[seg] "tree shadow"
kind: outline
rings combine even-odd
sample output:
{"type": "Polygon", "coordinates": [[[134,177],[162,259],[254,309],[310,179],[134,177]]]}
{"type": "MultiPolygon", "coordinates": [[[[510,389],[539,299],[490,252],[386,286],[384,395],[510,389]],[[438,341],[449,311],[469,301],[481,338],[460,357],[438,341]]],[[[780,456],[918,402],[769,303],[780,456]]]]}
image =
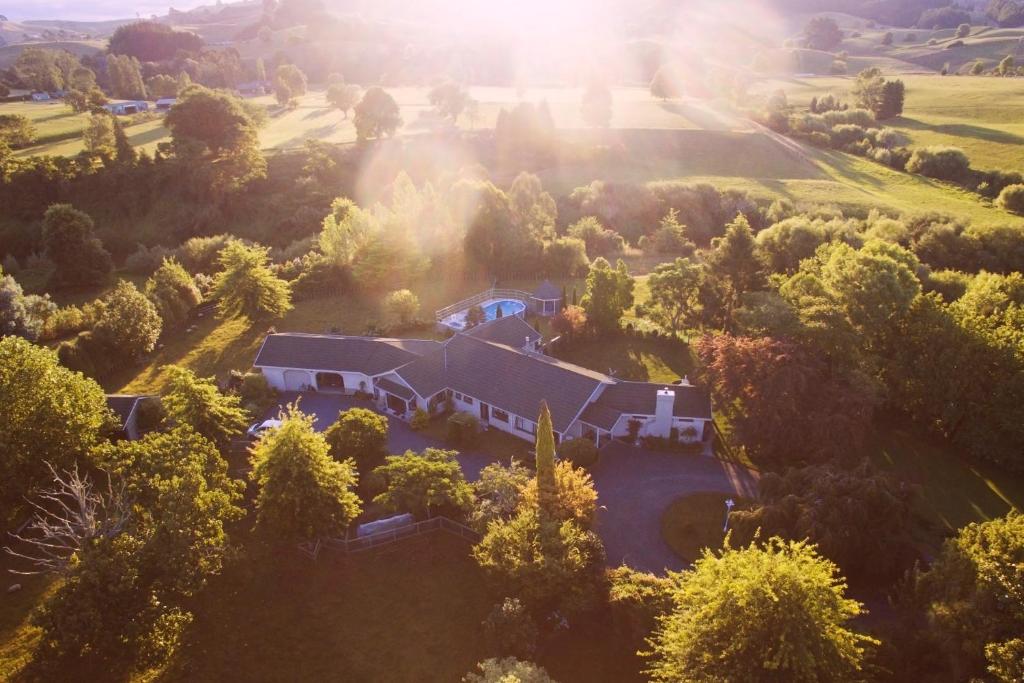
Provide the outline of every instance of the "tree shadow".
{"type": "Polygon", "coordinates": [[[1024,144],[1024,137],[1006,131],[969,124],[946,124],[932,125],[912,118],[900,117],[900,124],[911,130],[923,130],[958,137],[968,137],[1001,144],[1024,144]]]}

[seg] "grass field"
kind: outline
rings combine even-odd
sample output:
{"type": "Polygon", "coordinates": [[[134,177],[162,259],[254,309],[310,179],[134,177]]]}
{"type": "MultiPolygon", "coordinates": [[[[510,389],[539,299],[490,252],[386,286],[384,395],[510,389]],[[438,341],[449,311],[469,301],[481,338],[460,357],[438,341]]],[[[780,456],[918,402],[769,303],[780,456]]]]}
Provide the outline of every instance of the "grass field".
{"type": "MultiPolygon", "coordinates": [[[[457,681],[488,653],[481,625],[497,597],[490,593],[465,541],[437,533],[376,552],[340,557],[325,553],[315,563],[290,547],[269,549],[243,535],[236,540],[245,541],[238,557],[199,594],[191,607],[195,616],[176,657],[160,670],[129,674],[109,670],[64,672],[74,680],[199,681],[247,680],[251,681],[332,680],[415,682],[424,681],[457,681]]],[[[610,631],[596,626],[578,628],[558,637],[537,659],[560,681],[635,681],[640,662],[616,643],[610,631]]],[[[27,615],[52,584],[48,579],[30,576],[23,591],[0,598],[0,680],[12,680],[30,664],[39,632],[27,623],[27,615]]]]}
{"type": "MultiPolygon", "coordinates": [[[[1020,170],[1024,164],[1024,86],[1020,78],[1003,78],[975,76],[902,75],[907,90],[903,116],[883,123],[905,133],[913,146],[948,145],[962,148],[968,155],[974,167],[980,169],[1020,170]]],[[[853,77],[777,79],[761,82],[751,92],[762,94],[782,88],[792,105],[806,106],[812,97],[830,93],[849,103],[853,77]]]]}

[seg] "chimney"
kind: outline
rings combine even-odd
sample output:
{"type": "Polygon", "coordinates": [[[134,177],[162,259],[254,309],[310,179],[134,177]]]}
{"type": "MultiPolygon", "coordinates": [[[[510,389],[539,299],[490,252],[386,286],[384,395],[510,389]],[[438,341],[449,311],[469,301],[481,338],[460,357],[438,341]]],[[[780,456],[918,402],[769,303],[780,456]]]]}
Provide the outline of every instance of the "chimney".
{"type": "Polygon", "coordinates": [[[673,412],[675,397],[675,392],[666,387],[657,391],[655,419],[653,427],[650,431],[656,436],[669,437],[671,431],[673,419],[673,412]]]}
{"type": "Polygon", "coordinates": [[[528,352],[532,350],[530,337],[531,336],[527,335],[525,337],[524,350],[528,352]]]}
{"type": "Polygon", "coordinates": [[[684,375],[684,377],[677,383],[681,386],[693,386],[691,382],[689,381],[688,376],[689,375],[684,375]]]}

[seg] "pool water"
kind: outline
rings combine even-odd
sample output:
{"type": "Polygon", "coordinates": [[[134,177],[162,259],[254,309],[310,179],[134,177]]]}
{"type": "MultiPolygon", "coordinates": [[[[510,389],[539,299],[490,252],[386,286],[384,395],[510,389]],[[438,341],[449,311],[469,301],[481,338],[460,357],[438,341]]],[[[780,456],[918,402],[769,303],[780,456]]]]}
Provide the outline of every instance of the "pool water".
{"type": "Polygon", "coordinates": [[[500,306],[503,317],[513,315],[519,315],[527,308],[523,302],[516,300],[502,300],[489,303],[482,307],[487,321],[495,320],[498,317],[497,312],[500,306]]]}

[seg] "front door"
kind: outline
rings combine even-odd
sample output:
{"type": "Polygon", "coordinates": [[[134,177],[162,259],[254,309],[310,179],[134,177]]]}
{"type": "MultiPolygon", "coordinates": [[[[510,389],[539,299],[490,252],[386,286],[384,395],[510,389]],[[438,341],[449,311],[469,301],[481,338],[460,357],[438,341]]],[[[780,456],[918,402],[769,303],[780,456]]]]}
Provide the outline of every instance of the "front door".
{"type": "Polygon", "coordinates": [[[480,405],[480,417],[481,421],[485,423],[489,423],[489,405],[482,403],[480,405]]]}

